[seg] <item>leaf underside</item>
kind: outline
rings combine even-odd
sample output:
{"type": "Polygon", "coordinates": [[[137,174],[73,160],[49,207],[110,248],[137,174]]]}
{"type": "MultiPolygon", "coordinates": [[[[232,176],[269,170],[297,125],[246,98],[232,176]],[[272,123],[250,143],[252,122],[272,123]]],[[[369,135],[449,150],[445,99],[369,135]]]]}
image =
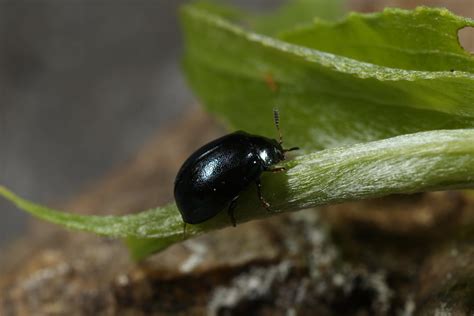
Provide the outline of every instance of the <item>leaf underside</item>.
{"type": "MultiPolygon", "coordinates": [[[[264,196],[271,204],[276,214],[320,205],[382,196],[397,193],[409,193],[433,190],[474,187],[474,130],[462,129],[416,133],[347,147],[329,149],[300,156],[286,163],[287,172],[279,174],[264,174],[262,178],[264,196]]],[[[86,231],[106,236],[125,238],[135,258],[140,259],[149,254],[158,251],[183,238],[183,224],[175,204],[125,216],[95,216],[74,214],[53,210],[18,197],[4,187],[0,187],[0,194],[24,210],[39,218],[73,229],[86,231]]],[[[274,215],[261,208],[254,188],[249,188],[239,199],[240,203],[235,211],[238,223],[274,215]]],[[[202,224],[188,225],[186,238],[204,232],[231,225],[226,212],[221,212],[218,216],[202,224]]]]}

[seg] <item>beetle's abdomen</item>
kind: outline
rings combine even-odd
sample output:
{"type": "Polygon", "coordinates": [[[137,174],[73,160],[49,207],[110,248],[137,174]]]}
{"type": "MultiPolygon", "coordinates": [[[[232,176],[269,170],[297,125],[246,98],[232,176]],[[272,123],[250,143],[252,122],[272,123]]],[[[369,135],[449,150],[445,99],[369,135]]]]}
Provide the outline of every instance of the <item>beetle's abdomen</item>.
{"type": "Polygon", "coordinates": [[[178,173],[175,184],[174,194],[177,205],[185,222],[193,224],[202,222],[214,216],[229,205],[230,201],[235,197],[251,183],[257,180],[263,170],[258,162],[257,158],[248,143],[246,134],[234,133],[215,140],[196,151],[184,164],[178,173]]]}

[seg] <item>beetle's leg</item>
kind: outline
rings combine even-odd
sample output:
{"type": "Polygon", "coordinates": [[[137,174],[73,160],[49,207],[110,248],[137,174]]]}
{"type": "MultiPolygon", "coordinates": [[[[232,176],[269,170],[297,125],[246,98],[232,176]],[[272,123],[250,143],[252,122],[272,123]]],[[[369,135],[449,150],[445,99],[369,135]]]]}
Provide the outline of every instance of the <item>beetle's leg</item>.
{"type": "Polygon", "coordinates": [[[183,227],[182,240],[185,240],[186,238],[186,227],[187,223],[185,222],[183,222],[183,227]]]}
{"type": "Polygon", "coordinates": [[[266,171],[275,173],[280,172],[286,171],[286,168],[284,167],[277,167],[275,168],[271,168],[266,170],[266,171]]]}
{"type": "Polygon", "coordinates": [[[234,214],[234,210],[237,205],[237,201],[239,197],[240,196],[235,196],[230,203],[228,210],[228,214],[230,218],[231,222],[234,227],[236,227],[236,220],[234,214]]]}
{"type": "Polygon", "coordinates": [[[257,179],[256,182],[257,189],[257,193],[258,197],[261,202],[263,206],[268,212],[272,212],[271,208],[270,210],[270,205],[264,198],[261,192],[261,184],[260,179],[257,179]]]}

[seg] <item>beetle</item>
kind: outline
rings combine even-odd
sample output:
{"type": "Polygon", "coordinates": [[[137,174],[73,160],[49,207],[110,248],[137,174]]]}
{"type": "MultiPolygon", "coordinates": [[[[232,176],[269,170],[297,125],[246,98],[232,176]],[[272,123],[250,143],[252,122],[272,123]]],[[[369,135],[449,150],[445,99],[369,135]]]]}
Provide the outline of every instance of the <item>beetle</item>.
{"type": "Polygon", "coordinates": [[[203,146],[193,153],[184,163],[178,172],[175,180],[174,193],[176,204],[181,214],[184,224],[196,224],[201,223],[213,217],[226,208],[232,224],[235,228],[236,224],[233,210],[234,210],[241,192],[254,182],[256,186],[258,197],[264,208],[271,212],[270,205],[262,195],[260,177],[264,171],[275,172],[285,171],[283,167],[273,168],[274,165],[284,160],[286,152],[297,150],[298,148],[283,149],[281,133],[279,127],[279,111],[274,108],[274,122],[279,136],[279,140],[272,139],[239,131],[221,137],[203,146]]]}

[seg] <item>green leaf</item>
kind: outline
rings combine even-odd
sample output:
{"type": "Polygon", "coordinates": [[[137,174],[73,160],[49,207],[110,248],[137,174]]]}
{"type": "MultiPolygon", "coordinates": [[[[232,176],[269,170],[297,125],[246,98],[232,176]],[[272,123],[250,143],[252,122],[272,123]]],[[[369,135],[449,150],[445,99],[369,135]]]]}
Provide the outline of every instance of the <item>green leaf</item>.
{"type": "MultiPolygon", "coordinates": [[[[433,190],[474,187],[474,129],[435,131],[399,136],[394,138],[346,147],[329,149],[302,156],[283,164],[288,169],[285,173],[275,174],[264,174],[262,180],[264,196],[271,204],[276,213],[286,212],[326,204],[382,196],[397,193],[408,193],[433,190]]],[[[39,218],[73,229],[91,232],[106,236],[125,238],[135,259],[139,259],[181,240],[183,236],[183,226],[180,215],[174,204],[136,214],[121,216],[95,216],[71,214],[53,210],[18,197],[4,187],[0,187],[0,195],[13,202],[20,208],[39,218]]],[[[235,212],[238,223],[274,215],[261,208],[254,187],[250,187],[240,198],[235,212]]],[[[201,225],[188,225],[186,237],[231,225],[226,212],[222,213],[201,225]]]]}
{"type": "MultiPolygon", "coordinates": [[[[457,31],[461,26],[474,25],[471,20],[458,17],[442,9],[419,8],[415,12],[391,9],[375,15],[350,15],[346,24],[350,25],[346,39],[353,34],[358,34],[356,38],[368,37],[362,44],[366,47],[377,38],[397,43],[410,42],[396,55],[393,49],[376,47],[370,59],[380,61],[383,65],[377,65],[314,49],[307,46],[344,48],[335,34],[345,33],[338,24],[326,24],[324,31],[328,32],[333,27],[332,36],[321,36],[320,32],[310,32],[306,29],[290,32],[284,38],[304,42],[304,46],[293,44],[246,30],[218,16],[189,5],[182,9],[182,22],[185,35],[185,67],[189,82],[207,109],[219,117],[231,127],[267,136],[274,136],[275,132],[271,118],[271,109],[276,106],[280,108],[282,127],[287,146],[299,146],[307,151],[369,141],[428,130],[470,128],[474,126],[474,74],[463,70],[471,69],[474,63],[472,57],[462,52],[457,41],[457,31]],[[417,65],[418,69],[431,69],[447,67],[437,62],[447,55],[452,56],[454,71],[425,71],[385,67],[385,64],[417,65]],[[420,25],[428,25],[427,30],[422,31],[423,35],[430,31],[430,42],[434,43],[427,53],[424,41],[415,41],[414,34],[420,31],[420,25]],[[376,35],[360,20],[383,26],[376,35]],[[398,42],[394,38],[387,21],[397,26],[398,42]],[[432,58],[418,58],[423,55],[432,55],[432,58]],[[415,20],[419,24],[404,24],[415,20]],[[435,49],[437,42],[444,44],[435,49]],[[339,42],[338,46],[329,42],[339,42]]],[[[362,56],[363,52],[348,44],[348,56],[362,56]]]]}
{"type": "Polygon", "coordinates": [[[333,23],[317,20],[310,26],[301,27],[297,30],[283,34],[281,38],[286,41],[298,45],[382,66],[411,70],[432,71],[449,71],[453,70],[470,72],[474,71],[474,60],[471,54],[465,51],[460,45],[458,39],[458,30],[466,26],[473,26],[472,20],[456,16],[446,10],[438,9],[419,8],[413,11],[408,11],[397,9],[386,9],[383,13],[363,14],[352,13],[344,21],[333,23]]]}
{"type": "Polygon", "coordinates": [[[175,205],[173,204],[155,209],[135,214],[120,216],[98,216],[74,214],[56,210],[31,202],[16,195],[5,187],[0,186],[0,195],[14,203],[19,208],[26,211],[34,216],[49,222],[60,225],[69,229],[95,233],[99,235],[113,237],[133,237],[140,238],[163,237],[176,237],[180,234],[176,232],[182,228],[182,223],[175,205]]]}

